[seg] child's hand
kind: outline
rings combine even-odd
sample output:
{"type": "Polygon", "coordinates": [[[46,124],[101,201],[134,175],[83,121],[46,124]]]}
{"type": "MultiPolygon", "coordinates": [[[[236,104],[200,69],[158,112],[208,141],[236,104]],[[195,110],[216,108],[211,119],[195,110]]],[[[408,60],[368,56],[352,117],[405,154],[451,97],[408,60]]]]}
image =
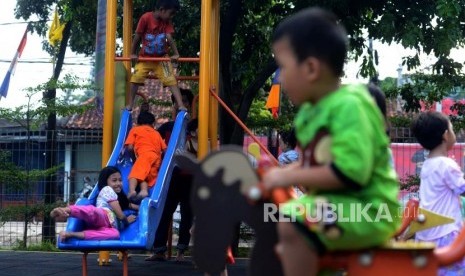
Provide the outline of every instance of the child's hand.
{"type": "Polygon", "coordinates": [[[262,178],[262,183],[265,190],[271,190],[274,188],[287,186],[286,175],[288,170],[283,169],[279,167],[274,167],[272,168],[271,168],[265,172],[262,178]]]}

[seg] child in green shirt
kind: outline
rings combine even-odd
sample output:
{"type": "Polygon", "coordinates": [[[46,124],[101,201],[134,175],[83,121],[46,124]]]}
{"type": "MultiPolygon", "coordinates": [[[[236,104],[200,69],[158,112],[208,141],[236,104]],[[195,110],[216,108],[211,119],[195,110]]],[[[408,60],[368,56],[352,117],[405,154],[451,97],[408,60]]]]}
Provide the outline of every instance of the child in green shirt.
{"type": "Polygon", "coordinates": [[[392,237],[399,225],[398,181],[394,170],[390,164],[389,140],[386,134],[384,120],[380,111],[364,85],[341,85],[340,80],[347,55],[347,34],[333,14],[318,8],[308,8],[284,20],[275,31],[272,45],[276,60],[281,70],[280,83],[293,103],[300,107],[294,123],[298,142],[303,154],[299,164],[270,169],[263,177],[263,184],[268,189],[292,186],[298,184],[307,189],[307,194],[280,206],[280,211],[286,219],[278,223],[279,242],[277,250],[281,257],[285,275],[316,275],[319,255],[326,251],[358,249],[381,245],[392,237]]]}

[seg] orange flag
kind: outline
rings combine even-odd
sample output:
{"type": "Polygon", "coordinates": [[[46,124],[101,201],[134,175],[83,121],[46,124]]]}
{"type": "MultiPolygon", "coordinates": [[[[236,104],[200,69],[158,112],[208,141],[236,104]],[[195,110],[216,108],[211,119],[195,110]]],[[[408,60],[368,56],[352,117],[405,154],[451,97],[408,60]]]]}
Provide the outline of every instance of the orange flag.
{"type": "Polygon", "coordinates": [[[269,109],[271,109],[272,115],[275,120],[278,116],[278,112],[280,103],[280,84],[278,83],[276,83],[272,85],[267,101],[265,107],[269,109]]]}

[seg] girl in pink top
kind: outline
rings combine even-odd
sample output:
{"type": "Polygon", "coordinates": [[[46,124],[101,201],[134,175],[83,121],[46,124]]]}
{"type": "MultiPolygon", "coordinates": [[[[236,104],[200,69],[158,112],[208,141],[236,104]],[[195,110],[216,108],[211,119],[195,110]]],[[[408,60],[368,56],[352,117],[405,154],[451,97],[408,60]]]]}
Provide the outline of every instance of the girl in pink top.
{"type": "MultiPolygon", "coordinates": [[[[419,194],[420,198],[420,207],[447,216],[454,218],[456,222],[421,231],[416,234],[416,239],[422,241],[435,242],[439,248],[453,243],[463,225],[462,220],[460,195],[465,192],[465,182],[464,175],[457,163],[452,159],[448,157],[447,152],[451,150],[456,141],[455,134],[453,130],[452,125],[448,117],[438,112],[427,112],[421,114],[415,121],[412,126],[412,130],[419,143],[430,152],[421,169],[419,194]]],[[[445,268],[440,269],[438,275],[465,275],[465,258],[463,260],[445,268]]]]}

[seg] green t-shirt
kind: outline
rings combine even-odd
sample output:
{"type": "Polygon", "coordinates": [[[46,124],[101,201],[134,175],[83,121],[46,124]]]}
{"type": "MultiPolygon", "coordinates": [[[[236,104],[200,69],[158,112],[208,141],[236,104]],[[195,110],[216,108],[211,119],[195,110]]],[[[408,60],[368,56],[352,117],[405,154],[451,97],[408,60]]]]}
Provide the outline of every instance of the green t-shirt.
{"type": "MultiPolygon", "coordinates": [[[[389,152],[389,140],[386,134],[384,120],[380,111],[364,85],[347,85],[327,95],[314,105],[307,103],[302,105],[295,119],[296,136],[303,153],[302,166],[307,167],[322,165],[330,165],[337,177],[344,183],[345,187],[338,190],[313,190],[299,200],[306,203],[315,201],[315,197],[322,196],[332,203],[337,204],[346,204],[343,213],[350,217],[354,212],[348,207],[356,204],[363,206],[370,205],[369,215],[374,220],[382,206],[392,217],[391,221],[383,221],[379,223],[366,222],[348,223],[339,223],[349,237],[353,231],[363,236],[362,232],[370,233],[380,233],[379,237],[384,240],[395,232],[399,224],[399,204],[397,199],[399,188],[396,174],[391,164],[391,156],[389,152]]],[[[346,244],[337,244],[333,246],[325,241],[328,247],[333,249],[351,247],[349,238],[346,244]]],[[[375,238],[371,242],[376,245],[383,241],[375,238]]],[[[371,246],[370,241],[359,246],[371,246]]]]}

